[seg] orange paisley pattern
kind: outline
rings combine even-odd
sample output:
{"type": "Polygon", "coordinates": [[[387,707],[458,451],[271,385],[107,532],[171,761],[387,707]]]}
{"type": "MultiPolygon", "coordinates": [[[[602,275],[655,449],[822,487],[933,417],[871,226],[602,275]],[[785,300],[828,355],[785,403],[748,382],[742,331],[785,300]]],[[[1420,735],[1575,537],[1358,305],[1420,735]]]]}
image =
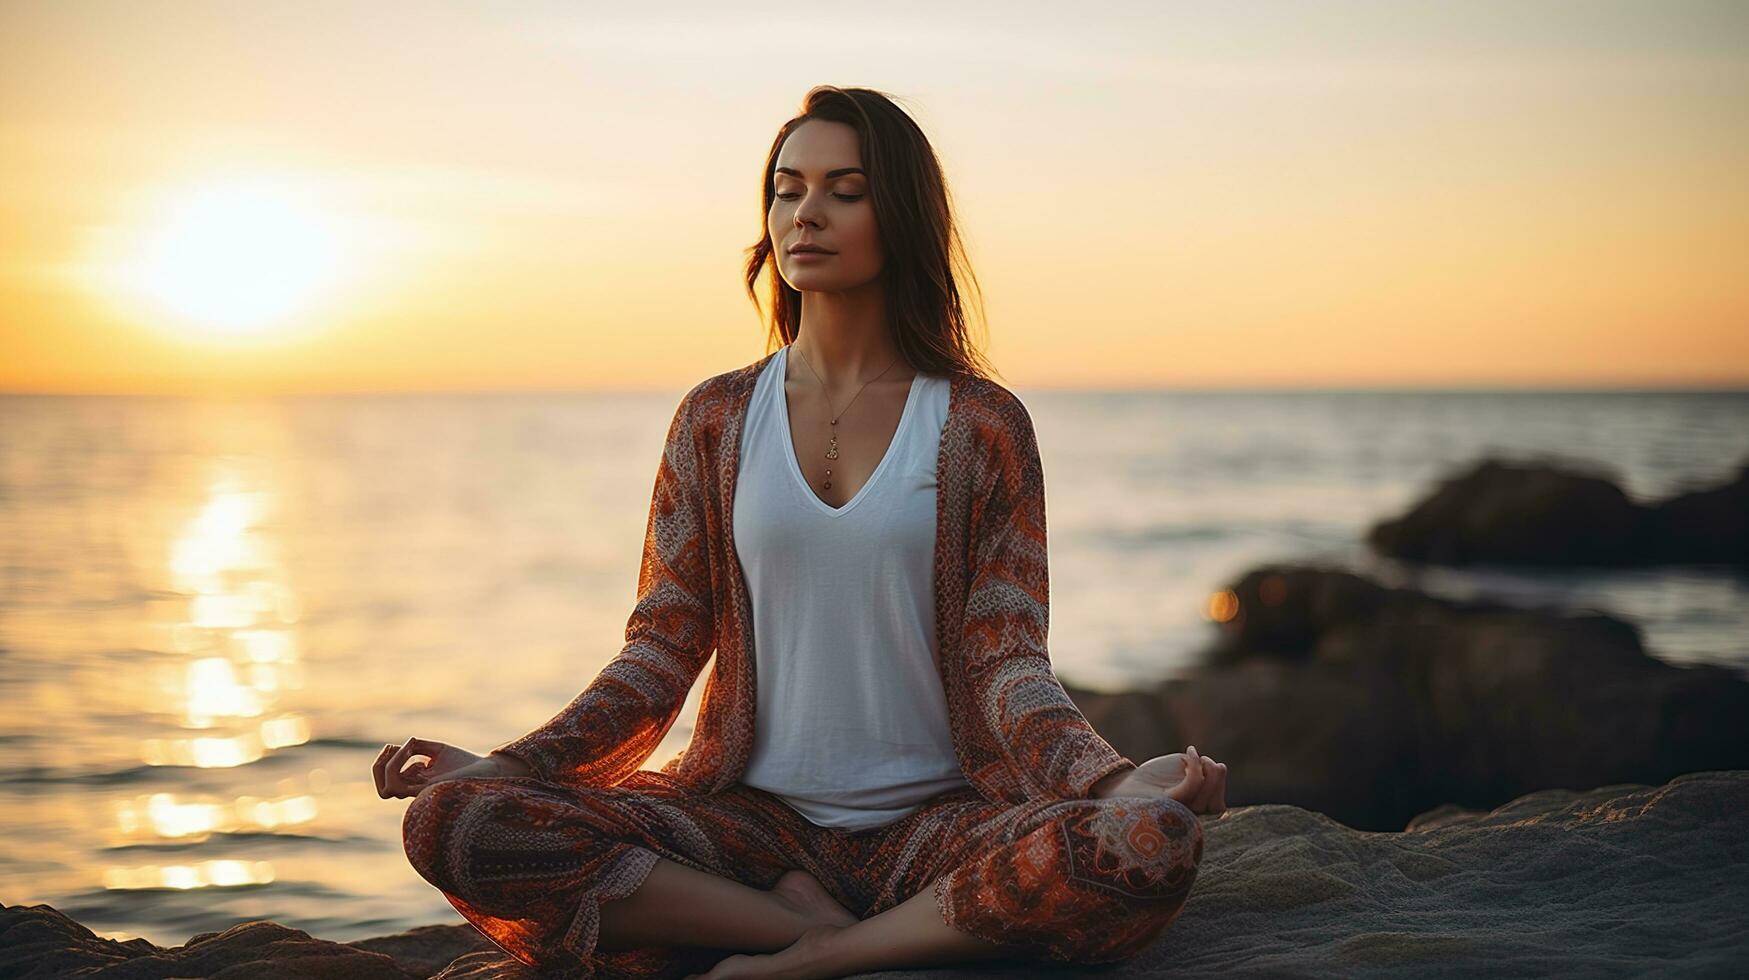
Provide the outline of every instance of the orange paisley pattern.
{"type": "MultiPolygon", "coordinates": [[[[644,870],[626,849],[586,859],[576,835],[607,809],[602,791],[627,786],[663,788],[665,821],[750,797],[740,780],[753,743],[756,696],[751,607],[731,525],[742,426],[755,381],[772,354],[694,385],[676,407],[657,468],[634,601],[622,649],[574,699],[540,727],[495,749],[529,764],[534,778],[457,781],[496,784],[470,808],[456,803],[462,788],[436,783],[409,808],[405,845],[418,866],[481,931],[520,957],[581,956],[591,903],[581,899],[635,888],[644,870]],[[684,751],[658,770],[641,769],[674,723],[711,654],[694,733],[684,751]],[[500,899],[530,903],[522,916],[510,904],[489,916],[441,883],[477,884],[505,881],[500,899]],[[551,856],[568,846],[578,855],[562,868],[515,866],[524,846],[551,856]],[[558,875],[571,890],[553,894],[514,886],[531,874],[558,875]],[[506,829],[539,839],[494,847],[479,840],[506,829]]],[[[957,926],[1045,950],[1095,952],[1076,928],[1112,911],[1107,902],[1145,902],[1188,889],[1201,848],[1193,814],[1173,801],[1087,799],[1099,778],[1136,767],[1093,729],[1056,679],[1047,648],[1049,593],[1043,472],[1030,415],[1018,397],[991,379],[955,372],[937,459],[935,598],[939,663],[956,757],[968,783],[949,818],[932,809],[927,826],[954,826],[969,835],[963,842],[941,834],[933,845],[959,855],[943,912],[957,926]],[[1002,836],[1015,820],[1056,804],[1052,819],[1010,839],[1002,836]]],[[[752,825],[729,819],[701,825],[700,832],[731,834],[721,841],[688,840],[692,853],[714,846],[733,850],[718,873],[729,873],[775,838],[793,847],[830,838],[782,802],[755,809],[752,819],[795,818],[807,826],[752,825]]],[[[874,862],[839,881],[896,880],[922,888],[930,882],[893,864],[885,845],[858,853],[874,862]]],[[[916,812],[892,825],[865,831],[904,851],[916,812]]],[[[755,882],[779,864],[758,865],[740,875],[755,882]]]]}
{"type": "MultiPolygon", "coordinates": [[[[634,604],[622,650],[575,699],[539,728],[495,750],[519,757],[550,781],[576,786],[614,785],[645,763],[675,721],[696,678],[715,651],[692,740],[663,770],[699,792],[717,791],[737,782],[751,750],[756,696],[751,607],[731,528],[742,424],[757,376],[774,352],[749,365],[705,379],[686,394],[672,419],[656,476],[634,604]]],[[[1043,472],[1030,416],[1022,402],[999,383],[966,373],[951,376],[949,406],[938,453],[935,591],[940,666],[956,753],[968,781],[990,800],[1018,803],[1039,797],[1084,798],[1099,777],[1134,766],[1093,729],[1066,694],[1051,667],[1046,641],[1049,596],[1043,472]]]]}
{"type": "Polygon", "coordinates": [[[409,861],[470,923],[514,957],[555,977],[671,978],[705,970],[732,951],[688,946],[598,950],[600,904],[635,892],[659,856],[765,890],[792,867],[811,872],[837,900],[861,918],[875,915],[927,890],[948,925],[1011,948],[1014,958],[1094,964],[1124,959],[1144,948],[1179,915],[1195,879],[1204,841],[1198,819],[1186,806],[1168,798],[1044,799],[1013,805],[985,800],[971,787],[941,795],[889,825],[857,831],[819,827],[770,793],[740,783],[712,795],[691,793],[668,774],[643,769],[613,787],[570,789],[528,778],[455,779],[434,784],[414,798],[404,815],[403,836],[409,861]]]}

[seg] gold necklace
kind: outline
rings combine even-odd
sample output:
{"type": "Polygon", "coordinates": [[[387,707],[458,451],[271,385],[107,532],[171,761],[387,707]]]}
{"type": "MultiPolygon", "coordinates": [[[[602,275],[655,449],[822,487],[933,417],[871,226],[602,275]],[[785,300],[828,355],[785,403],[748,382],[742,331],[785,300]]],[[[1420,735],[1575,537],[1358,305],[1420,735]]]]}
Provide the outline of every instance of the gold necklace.
{"type": "MultiPolygon", "coordinates": [[[[868,385],[886,374],[898,362],[896,357],[883,372],[863,384],[844,409],[845,412],[868,385]]],[[[835,430],[830,437],[830,446],[824,456],[827,460],[836,460],[839,455],[835,430]]],[[[812,367],[805,354],[802,354],[802,359],[819,382],[824,395],[826,387],[824,381],[812,367]]],[[[832,471],[829,467],[825,469],[826,478],[823,484],[823,489],[830,489],[831,485],[830,475],[832,471]]],[[[830,424],[835,428],[842,415],[842,411],[834,414],[830,424]]],[[[827,395],[828,403],[830,409],[830,399],[827,395]]]]}

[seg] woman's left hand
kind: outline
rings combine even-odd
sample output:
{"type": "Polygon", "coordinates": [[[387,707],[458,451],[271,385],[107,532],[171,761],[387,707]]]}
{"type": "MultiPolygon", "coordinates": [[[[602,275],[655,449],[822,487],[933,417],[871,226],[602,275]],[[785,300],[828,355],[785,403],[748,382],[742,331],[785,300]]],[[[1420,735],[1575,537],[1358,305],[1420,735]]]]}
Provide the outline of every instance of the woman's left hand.
{"type": "Polygon", "coordinates": [[[1183,803],[1196,814],[1217,814],[1225,813],[1226,765],[1206,756],[1199,755],[1193,745],[1184,753],[1175,753],[1150,759],[1128,773],[1114,785],[1108,796],[1168,797],[1183,803]]]}

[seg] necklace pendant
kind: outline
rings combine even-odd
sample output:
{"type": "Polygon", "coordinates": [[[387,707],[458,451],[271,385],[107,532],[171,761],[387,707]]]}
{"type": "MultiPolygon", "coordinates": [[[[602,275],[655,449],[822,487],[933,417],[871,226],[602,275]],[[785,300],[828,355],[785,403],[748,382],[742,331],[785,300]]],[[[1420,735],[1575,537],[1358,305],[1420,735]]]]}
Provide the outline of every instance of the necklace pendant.
{"type": "Polygon", "coordinates": [[[825,453],[825,458],[831,460],[837,459],[839,455],[835,435],[831,439],[831,444],[829,450],[825,453]]]}

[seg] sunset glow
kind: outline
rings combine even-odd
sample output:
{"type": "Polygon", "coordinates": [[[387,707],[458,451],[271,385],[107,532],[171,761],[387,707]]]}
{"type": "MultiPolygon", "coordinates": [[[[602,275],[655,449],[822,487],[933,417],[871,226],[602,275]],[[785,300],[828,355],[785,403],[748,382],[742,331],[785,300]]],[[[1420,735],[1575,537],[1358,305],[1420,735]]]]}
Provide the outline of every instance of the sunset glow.
{"type": "Polygon", "coordinates": [[[971,308],[975,337],[1008,383],[1036,388],[1733,387],[1749,384],[1749,183],[1747,8],[1693,0],[1648,4],[1619,1],[1436,5],[1407,16],[1393,3],[1283,5],[1264,11],[1183,3],[1119,3],[1063,14],[1054,4],[910,5],[835,8],[839,24],[804,24],[785,6],[580,7],[536,0],[489,11],[386,0],[365,6],[20,3],[0,6],[0,32],[14,41],[0,65],[0,391],[133,393],[635,389],[673,392],[765,354],[765,326],[743,292],[740,262],[763,231],[759,169],[772,137],[814,84],[865,85],[894,95],[931,139],[947,176],[984,306],[971,308]]]}
{"type": "Polygon", "coordinates": [[[260,181],[236,180],[175,192],[140,227],[124,229],[99,242],[88,283],[125,309],[136,309],[165,331],[209,338],[244,337],[296,325],[335,287],[349,264],[344,241],[316,203],[300,200],[293,191],[260,181]]]}

